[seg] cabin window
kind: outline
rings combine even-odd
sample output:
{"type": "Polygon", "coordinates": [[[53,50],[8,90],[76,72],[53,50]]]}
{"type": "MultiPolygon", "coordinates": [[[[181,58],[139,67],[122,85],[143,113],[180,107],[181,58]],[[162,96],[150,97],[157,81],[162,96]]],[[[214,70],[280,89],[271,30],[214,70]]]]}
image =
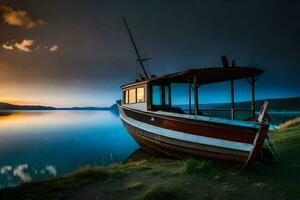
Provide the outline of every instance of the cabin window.
{"type": "Polygon", "coordinates": [[[125,104],[128,104],[129,102],[129,91],[127,90],[126,89],[125,94],[124,100],[125,104]]]}
{"type": "Polygon", "coordinates": [[[155,105],[162,105],[162,91],[161,86],[158,85],[154,86],[156,85],[152,86],[152,104],[155,105]]]}
{"type": "Polygon", "coordinates": [[[130,89],[129,92],[129,103],[136,103],[136,89],[130,89]]]}
{"type": "Polygon", "coordinates": [[[140,87],[142,88],[137,88],[137,102],[139,103],[140,102],[144,102],[145,100],[144,95],[145,97],[144,87],[140,87]]]}
{"type": "Polygon", "coordinates": [[[138,88],[134,88],[129,90],[125,90],[124,93],[124,102],[125,104],[138,103],[145,102],[145,89],[144,87],[140,87],[138,88]]]}

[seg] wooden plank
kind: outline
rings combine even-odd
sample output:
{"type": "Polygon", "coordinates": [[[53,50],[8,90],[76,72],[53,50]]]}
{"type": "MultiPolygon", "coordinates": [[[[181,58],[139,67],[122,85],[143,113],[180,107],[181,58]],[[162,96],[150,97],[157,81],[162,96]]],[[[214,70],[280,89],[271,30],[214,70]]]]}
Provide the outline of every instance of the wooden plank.
{"type": "MultiPolygon", "coordinates": [[[[140,134],[153,140],[156,140],[173,145],[180,146],[186,148],[192,148],[192,149],[204,151],[217,153],[222,154],[226,154],[240,157],[246,159],[248,158],[249,154],[249,152],[242,151],[225,148],[214,146],[207,145],[189,142],[177,140],[175,139],[162,136],[151,133],[144,130],[142,130],[136,127],[133,128],[135,128],[140,130],[139,132],[140,134]]],[[[130,124],[127,124],[127,125],[132,127],[130,124]]]]}
{"type": "Polygon", "coordinates": [[[260,153],[265,140],[268,133],[269,125],[267,124],[262,124],[261,128],[257,134],[255,140],[253,144],[254,147],[252,151],[249,156],[249,157],[245,163],[245,165],[241,168],[244,169],[245,169],[252,165],[253,163],[260,153]]]}
{"type": "Polygon", "coordinates": [[[234,155],[232,154],[227,154],[226,150],[217,152],[215,151],[210,151],[210,150],[206,148],[200,149],[202,148],[195,149],[191,146],[189,145],[192,143],[187,143],[183,146],[177,142],[173,143],[169,143],[169,141],[165,140],[159,140],[162,138],[156,138],[158,137],[153,138],[147,137],[144,131],[135,127],[132,126],[123,121],[124,125],[125,125],[129,132],[139,144],[143,144],[151,148],[173,157],[182,158],[184,159],[189,158],[204,158],[219,159],[228,161],[232,161],[245,163],[247,159],[244,154],[244,156],[240,156],[239,154],[234,155]]]}
{"type": "Polygon", "coordinates": [[[197,81],[197,77],[198,76],[194,75],[194,109],[195,115],[198,115],[198,92],[197,81]]]}
{"type": "Polygon", "coordinates": [[[251,91],[252,99],[251,103],[252,117],[254,119],[256,118],[255,111],[255,77],[253,77],[255,76],[251,77],[251,91]]]}

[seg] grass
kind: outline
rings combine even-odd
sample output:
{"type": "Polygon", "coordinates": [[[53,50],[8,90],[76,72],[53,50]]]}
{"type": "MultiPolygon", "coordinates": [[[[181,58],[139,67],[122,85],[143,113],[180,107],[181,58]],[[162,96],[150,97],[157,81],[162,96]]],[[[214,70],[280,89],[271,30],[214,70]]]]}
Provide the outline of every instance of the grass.
{"type": "Polygon", "coordinates": [[[29,200],[58,199],[108,199],[157,200],[162,199],[166,200],[170,199],[174,200],[187,199],[221,199],[228,200],[241,199],[245,200],[256,199],[261,199],[265,200],[274,199],[300,199],[300,124],[294,120],[292,122],[288,122],[278,130],[271,132],[271,136],[278,149],[282,159],[281,164],[269,165],[271,164],[256,163],[251,169],[241,172],[227,170],[214,165],[211,161],[205,160],[175,160],[164,158],[146,160],[134,161],[123,164],[114,164],[108,167],[90,166],[85,167],[74,173],[67,176],[44,182],[38,183],[28,183],[15,188],[0,190],[0,199],[25,199],[29,200]]]}
{"type": "Polygon", "coordinates": [[[187,161],[183,161],[182,166],[181,166],[183,174],[189,174],[202,173],[206,173],[210,172],[216,168],[210,160],[185,160],[187,161]]]}
{"type": "Polygon", "coordinates": [[[70,177],[73,177],[77,179],[83,179],[92,180],[90,181],[97,179],[105,179],[109,177],[109,173],[106,172],[108,171],[104,171],[103,168],[102,168],[98,166],[87,166],[83,167],[78,171],[72,174],[70,177]]]}
{"type": "Polygon", "coordinates": [[[300,124],[300,117],[297,117],[297,118],[290,120],[287,121],[281,124],[280,124],[278,128],[281,129],[283,129],[288,128],[293,126],[298,125],[300,124]]]}
{"type": "Polygon", "coordinates": [[[144,187],[144,184],[140,181],[131,181],[133,182],[129,182],[127,186],[127,187],[129,190],[133,190],[140,189],[144,187]]]}
{"type": "Polygon", "coordinates": [[[163,186],[158,185],[146,191],[141,197],[137,198],[137,200],[180,200],[184,199],[184,196],[179,188],[171,188],[163,186]]]}

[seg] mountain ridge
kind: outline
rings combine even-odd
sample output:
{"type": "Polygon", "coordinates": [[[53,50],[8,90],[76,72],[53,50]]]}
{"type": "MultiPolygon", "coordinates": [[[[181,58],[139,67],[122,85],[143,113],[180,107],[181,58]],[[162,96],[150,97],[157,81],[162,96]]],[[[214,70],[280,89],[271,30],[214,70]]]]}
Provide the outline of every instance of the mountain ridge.
{"type": "Polygon", "coordinates": [[[49,106],[35,105],[17,105],[6,103],[0,102],[0,110],[114,110],[116,109],[115,104],[109,107],[68,107],[58,108],[49,106]]]}

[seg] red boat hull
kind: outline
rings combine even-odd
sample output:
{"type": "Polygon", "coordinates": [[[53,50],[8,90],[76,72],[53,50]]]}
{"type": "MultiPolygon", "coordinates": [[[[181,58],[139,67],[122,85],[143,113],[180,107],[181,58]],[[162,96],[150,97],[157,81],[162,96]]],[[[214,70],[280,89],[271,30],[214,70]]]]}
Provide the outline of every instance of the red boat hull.
{"type": "Polygon", "coordinates": [[[127,130],[143,149],[147,150],[151,149],[165,154],[169,156],[184,159],[193,158],[210,159],[232,164],[236,168],[243,169],[251,165],[255,160],[259,154],[268,131],[268,124],[256,124],[252,125],[235,123],[231,123],[227,120],[218,122],[214,121],[183,117],[152,112],[147,112],[133,109],[119,105],[120,116],[127,130]]]}

